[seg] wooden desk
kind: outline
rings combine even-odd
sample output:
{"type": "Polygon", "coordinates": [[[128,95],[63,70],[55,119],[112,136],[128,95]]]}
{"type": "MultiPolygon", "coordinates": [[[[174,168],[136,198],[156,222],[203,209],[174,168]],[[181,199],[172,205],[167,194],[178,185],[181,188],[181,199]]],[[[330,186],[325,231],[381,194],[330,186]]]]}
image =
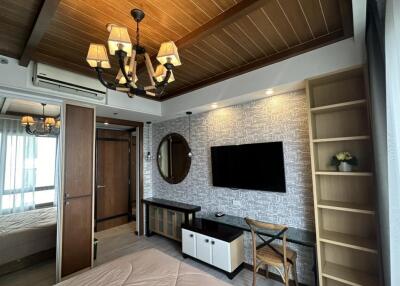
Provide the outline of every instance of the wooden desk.
{"type": "MultiPolygon", "coordinates": [[[[314,263],[313,269],[315,281],[315,285],[319,285],[317,261],[316,236],[314,232],[308,231],[301,229],[289,227],[287,233],[287,241],[296,244],[312,248],[313,251],[314,263]]],[[[234,227],[246,231],[250,231],[250,229],[243,217],[232,216],[230,215],[225,215],[221,217],[217,217],[213,214],[208,214],[204,216],[203,215],[202,219],[229,226],[234,227]]],[[[258,232],[261,235],[270,237],[274,236],[277,232],[270,231],[263,229],[256,232],[258,232]]]]}

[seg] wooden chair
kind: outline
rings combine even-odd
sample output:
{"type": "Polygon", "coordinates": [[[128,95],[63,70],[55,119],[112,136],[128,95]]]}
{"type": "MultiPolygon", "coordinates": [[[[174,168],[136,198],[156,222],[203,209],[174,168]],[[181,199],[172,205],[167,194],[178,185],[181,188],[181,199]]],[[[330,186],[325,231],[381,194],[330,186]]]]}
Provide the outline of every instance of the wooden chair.
{"type": "Polygon", "coordinates": [[[285,285],[289,286],[289,273],[291,268],[296,286],[298,286],[296,263],[297,253],[288,247],[287,248],[286,235],[287,227],[283,225],[272,224],[259,221],[248,218],[245,218],[246,223],[249,225],[252,237],[253,269],[253,286],[256,286],[256,273],[262,265],[266,265],[266,276],[268,279],[268,267],[270,266],[277,269],[282,278],[285,285]],[[266,240],[256,231],[261,229],[270,230],[276,232],[273,236],[266,240]],[[282,244],[271,244],[275,240],[282,240],[282,244]],[[257,236],[262,240],[261,244],[257,246],[257,236]]]}

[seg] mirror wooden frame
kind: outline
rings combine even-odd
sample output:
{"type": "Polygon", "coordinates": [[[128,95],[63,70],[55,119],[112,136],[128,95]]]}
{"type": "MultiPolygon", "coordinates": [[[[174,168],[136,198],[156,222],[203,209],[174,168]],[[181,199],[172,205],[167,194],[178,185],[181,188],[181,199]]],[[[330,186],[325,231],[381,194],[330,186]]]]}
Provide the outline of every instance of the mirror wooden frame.
{"type": "Polygon", "coordinates": [[[161,170],[159,161],[160,151],[163,142],[172,136],[175,136],[180,138],[187,152],[185,153],[189,154],[190,150],[188,143],[184,137],[180,134],[176,133],[170,133],[163,137],[158,146],[157,155],[157,159],[156,157],[158,170],[162,178],[167,182],[171,184],[177,184],[183,181],[187,176],[189,172],[191,164],[191,157],[187,156],[186,164],[185,164],[183,173],[180,177],[176,178],[167,176],[165,176],[161,170]]]}

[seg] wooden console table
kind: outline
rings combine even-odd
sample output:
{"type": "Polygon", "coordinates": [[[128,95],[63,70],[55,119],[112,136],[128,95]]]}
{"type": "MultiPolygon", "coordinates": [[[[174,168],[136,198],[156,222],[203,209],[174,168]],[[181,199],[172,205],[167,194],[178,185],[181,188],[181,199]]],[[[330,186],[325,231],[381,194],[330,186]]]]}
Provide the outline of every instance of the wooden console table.
{"type": "Polygon", "coordinates": [[[141,200],[145,205],[145,211],[146,221],[145,230],[146,236],[150,236],[154,233],[179,241],[181,241],[181,225],[184,223],[191,223],[195,218],[195,213],[201,210],[200,206],[193,205],[162,199],[152,197],[141,200]]]}

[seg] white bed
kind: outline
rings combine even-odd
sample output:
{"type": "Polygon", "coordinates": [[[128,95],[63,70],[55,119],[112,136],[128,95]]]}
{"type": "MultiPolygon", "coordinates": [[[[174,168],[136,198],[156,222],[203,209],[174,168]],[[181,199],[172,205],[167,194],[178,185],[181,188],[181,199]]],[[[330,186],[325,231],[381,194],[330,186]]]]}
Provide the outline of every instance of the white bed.
{"type": "Polygon", "coordinates": [[[123,286],[203,286],[227,286],[230,285],[210,275],[179,260],[163,253],[155,249],[148,249],[125,256],[105,264],[99,266],[61,282],[57,286],[123,286]]]}
{"type": "Polygon", "coordinates": [[[24,212],[0,216],[0,265],[2,265],[40,252],[52,249],[56,247],[56,220],[57,216],[55,207],[51,207],[24,212]]]}

